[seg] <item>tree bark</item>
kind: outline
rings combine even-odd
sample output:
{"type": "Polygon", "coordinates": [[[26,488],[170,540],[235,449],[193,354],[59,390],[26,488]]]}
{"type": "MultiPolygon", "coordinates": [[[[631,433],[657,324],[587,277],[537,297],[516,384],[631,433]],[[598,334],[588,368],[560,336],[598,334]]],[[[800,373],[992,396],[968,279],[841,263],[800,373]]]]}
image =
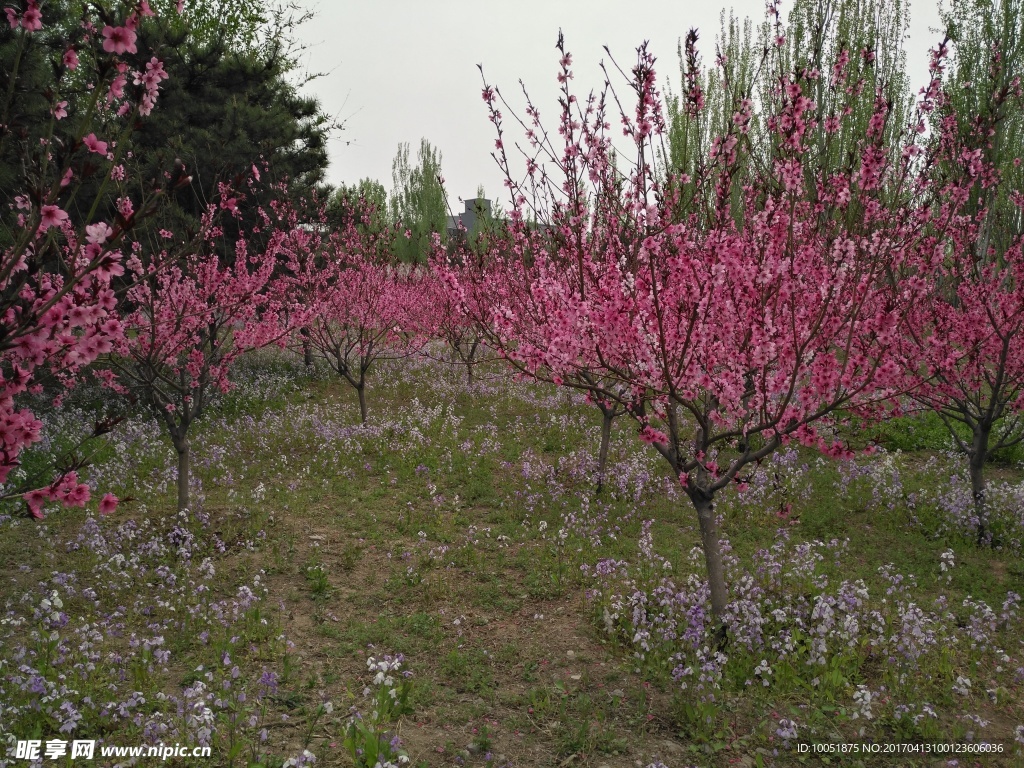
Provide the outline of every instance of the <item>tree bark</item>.
{"type": "Polygon", "coordinates": [[[368,412],[365,394],[365,383],[361,383],[356,387],[359,401],[361,419],[361,423],[365,425],[367,421],[368,412]]]}
{"type": "Polygon", "coordinates": [[[611,431],[614,415],[613,409],[606,409],[602,407],[601,409],[603,417],[601,431],[601,440],[598,459],[598,475],[596,492],[601,493],[603,489],[608,455],[609,451],[611,431]]]}
{"type": "Polygon", "coordinates": [[[978,520],[977,533],[977,544],[982,545],[989,534],[988,514],[984,475],[984,466],[987,459],[989,439],[992,426],[981,424],[975,425],[969,460],[969,473],[976,516],[978,520]]]}
{"type": "Polygon", "coordinates": [[[190,464],[190,451],[187,436],[173,440],[178,456],[177,499],[177,508],[179,512],[189,508],[190,464]]]}
{"type": "Polygon", "coordinates": [[[725,579],[724,567],[720,545],[720,531],[714,511],[713,498],[699,491],[689,496],[698,514],[702,542],[709,583],[713,617],[721,623],[728,601],[728,592],[725,579]]]}
{"type": "Polygon", "coordinates": [[[470,346],[466,357],[467,371],[467,383],[470,387],[473,383],[473,370],[476,362],[476,355],[480,341],[477,339],[472,342],[470,346]]]}
{"type": "Polygon", "coordinates": [[[307,328],[303,328],[299,331],[302,338],[302,349],[305,368],[311,368],[313,365],[312,347],[309,338],[309,332],[307,328]]]}

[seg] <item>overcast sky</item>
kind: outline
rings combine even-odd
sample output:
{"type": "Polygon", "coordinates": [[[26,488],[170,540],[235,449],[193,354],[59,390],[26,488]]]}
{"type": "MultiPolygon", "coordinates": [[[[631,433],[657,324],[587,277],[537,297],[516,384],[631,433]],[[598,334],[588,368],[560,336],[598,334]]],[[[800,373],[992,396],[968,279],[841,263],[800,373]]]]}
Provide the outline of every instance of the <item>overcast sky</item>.
{"type": "MultiPolygon", "coordinates": [[[[409,142],[415,152],[423,136],[441,151],[443,172],[452,208],[462,210],[458,198],[473,198],[480,183],[492,199],[505,200],[500,174],[491,156],[495,135],[480,95],[482,82],[476,64],[482,64],[488,81],[521,108],[517,81],[523,79],[540,111],[553,128],[557,112],[557,55],[554,47],[560,27],[574,58],[574,84],[581,95],[602,83],[599,66],[606,45],[625,70],[635,59],[635,48],[647,39],[658,60],[659,83],[664,87],[665,79],[679,92],[677,44],[691,26],[699,29],[704,62],[712,61],[722,7],[760,23],[764,14],[764,0],[737,0],[728,5],[714,0],[520,0],[477,2],[446,0],[301,0],[300,4],[316,12],[315,19],[301,27],[300,39],[307,47],[303,60],[308,71],[326,73],[308,87],[327,111],[346,125],[331,141],[329,182],[351,184],[366,176],[381,181],[390,193],[392,162],[400,142],[409,142]]],[[[926,81],[927,49],[937,42],[938,13],[935,3],[920,0],[911,9],[907,65],[914,90],[926,81]]],[[[521,137],[506,119],[507,139],[521,137]]]]}

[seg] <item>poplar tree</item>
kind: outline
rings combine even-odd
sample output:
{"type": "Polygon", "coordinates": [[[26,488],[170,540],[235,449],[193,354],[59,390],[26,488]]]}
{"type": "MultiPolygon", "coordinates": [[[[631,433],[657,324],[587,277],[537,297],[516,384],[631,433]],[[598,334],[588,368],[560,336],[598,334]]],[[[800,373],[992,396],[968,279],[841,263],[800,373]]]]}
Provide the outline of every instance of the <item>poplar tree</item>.
{"type": "Polygon", "coordinates": [[[441,172],[441,153],[423,137],[413,165],[409,143],[401,143],[393,163],[393,189],[391,199],[392,218],[398,223],[398,232],[394,247],[395,255],[400,261],[408,263],[425,263],[432,249],[432,234],[437,233],[446,240],[447,207],[441,172]]]}

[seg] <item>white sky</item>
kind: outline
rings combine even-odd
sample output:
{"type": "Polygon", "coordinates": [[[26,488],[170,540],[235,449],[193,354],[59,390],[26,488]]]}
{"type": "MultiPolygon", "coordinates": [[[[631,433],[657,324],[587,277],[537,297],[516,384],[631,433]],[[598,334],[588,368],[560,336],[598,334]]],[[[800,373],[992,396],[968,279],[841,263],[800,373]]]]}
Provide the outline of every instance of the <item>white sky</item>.
{"type": "MultiPolygon", "coordinates": [[[[462,211],[458,198],[474,198],[478,185],[483,184],[488,197],[508,203],[500,174],[490,154],[496,137],[480,95],[482,82],[476,64],[482,64],[488,80],[519,108],[523,105],[518,83],[522,78],[547,125],[554,131],[558,112],[556,39],[560,27],[573,54],[576,93],[581,97],[602,84],[599,62],[606,57],[604,44],[627,72],[635,58],[635,48],[646,39],[658,60],[659,85],[664,91],[665,79],[679,93],[677,44],[691,26],[699,29],[702,60],[712,63],[722,7],[760,23],[764,15],[764,0],[701,0],[524,0],[473,2],[445,0],[300,0],[300,5],[316,11],[316,18],[300,29],[300,41],[309,47],[303,58],[307,70],[327,73],[308,86],[327,112],[344,121],[346,127],[331,140],[329,182],[351,184],[365,177],[377,179],[391,192],[391,165],[400,142],[409,142],[414,156],[423,136],[439,149],[451,208],[462,211]]],[[[935,0],[918,0],[911,8],[907,58],[911,85],[916,91],[927,79],[927,50],[941,38],[935,0]]],[[[505,113],[506,147],[522,134],[505,113]]]]}

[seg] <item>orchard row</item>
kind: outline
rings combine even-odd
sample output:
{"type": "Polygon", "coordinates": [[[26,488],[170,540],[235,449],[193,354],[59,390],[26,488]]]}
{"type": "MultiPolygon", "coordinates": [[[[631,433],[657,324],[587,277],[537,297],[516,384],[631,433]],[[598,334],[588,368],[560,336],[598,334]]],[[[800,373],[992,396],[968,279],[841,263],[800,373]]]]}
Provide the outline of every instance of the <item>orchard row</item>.
{"type": "MultiPolygon", "coordinates": [[[[758,464],[793,441],[845,458],[859,446],[853,424],[923,406],[940,414],[970,465],[979,544],[989,540],[983,470],[989,453],[1024,439],[1024,300],[1021,179],[1018,136],[1024,93],[1016,53],[991,40],[988,65],[963,99],[963,51],[944,40],[931,51],[930,79],[907,110],[887,96],[874,49],[837,46],[815,61],[794,59],[777,4],[768,6],[766,45],[743,72],[726,54],[705,69],[691,32],[683,54],[685,84],[669,131],[654,58],[642,45],[618,95],[610,78],[602,92],[579,98],[572,90],[572,56],[559,41],[560,110],[556,126],[545,125],[527,96],[520,142],[506,136],[508,102],[486,81],[482,95],[497,133],[496,152],[514,203],[508,219],[444,242],[439,232],[423,259],[401,263],[392,256],[396,233],[366,201],[354,200],[336,217],[315,199],[297,199],[287,185],[264,183],[269,167],[254,165],[248,177],[222,184],[195,227],[169,230],[160,218],[165,200],[192,180],[182,162],[156,179],[139,178],[125,140],[140,119],[159,120],[159,92],[167,74],[156,52],[138,51],[138,31],[154,13],[145,0],[122,7],[116,17],[87,17],[75,28],[47,30],[35,0],[6,9],[12,33],[25,50],[40,38],[58,52],[49,89],[50,129],[38,144],[23,141],[10,93],[0,140],[23,145],[26,191],[14,199],[0,263],[0,483],[36,517],[49,501],[83,506],[91,493],[70,464],[41,479],[19,471],[22,451],[40,440],[41,423],[24,399],[62,391],[89,376],[144,405],[165,428],[178,454],[178,507],[189,507],[189,432],[216,392],[230,389],[229,367],[241,352],[276,344],[321,357],[356,390],[365,422],[367,377],[376,361],[448,344],[471,372],[482,355],[494,353],[519,373],[583,391],[604,416],[605,442],[615,417],[632,418],[640,437],[664,458],[699,518],[713,615],[723,617],[729,599],[714,500],[724,488],[754,483],[758,464]]],[[[108,494],[100,510],[110,512],[117,500],[108,494]]]]}

